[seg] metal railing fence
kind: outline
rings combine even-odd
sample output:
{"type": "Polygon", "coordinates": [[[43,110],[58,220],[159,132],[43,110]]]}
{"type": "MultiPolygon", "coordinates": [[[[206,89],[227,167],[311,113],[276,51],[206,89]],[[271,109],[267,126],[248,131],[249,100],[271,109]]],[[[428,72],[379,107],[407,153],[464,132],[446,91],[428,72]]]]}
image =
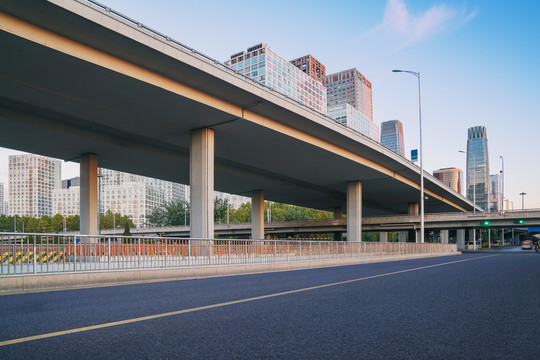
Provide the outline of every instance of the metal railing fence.
{"type": "Polygon", "coordinates": [[[63,273],[141,269],[178,268],[280,263],[286,262],[358,258],[398,255],[456,253],[457,249],[455,244],[384,243],[278,240],[191,239],[183,238],[143,237],[83,235],[16,233],[0,233],[0,251],[1,257],[0,276],[43,274],[44,273],[63,273]]]}

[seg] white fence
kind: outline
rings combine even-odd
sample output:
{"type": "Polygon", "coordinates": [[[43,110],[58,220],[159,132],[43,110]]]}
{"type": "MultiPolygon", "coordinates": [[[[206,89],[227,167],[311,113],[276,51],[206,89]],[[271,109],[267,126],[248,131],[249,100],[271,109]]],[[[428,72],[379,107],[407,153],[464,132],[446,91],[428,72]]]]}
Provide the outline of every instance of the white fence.
{"type": "Polygon", "coordinates": [[[2,258],[0,269],[0,276],[98,271],[111,271],[115,270],[200,267],[237,265],[242,264],[262,264],[317,260],[374,257],[397,255],[430,254],[442,254],[458,252],[455,244],[384,243],[277,240],[244,240],[138,237],[50,234],[10,233],[0,233],[0,251],[2,258]]]}

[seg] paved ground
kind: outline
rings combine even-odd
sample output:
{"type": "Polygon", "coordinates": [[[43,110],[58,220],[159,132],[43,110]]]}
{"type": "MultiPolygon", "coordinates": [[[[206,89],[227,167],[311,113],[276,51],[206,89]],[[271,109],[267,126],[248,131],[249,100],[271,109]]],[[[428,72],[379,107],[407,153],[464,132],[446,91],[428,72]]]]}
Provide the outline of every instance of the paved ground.
{"type": "Polygon", "coordinates": [[[58,358],[107,359],[145,358],[154,359],[461,359],[538,359],[540,348],[540,256],[479,254],[467,255],[242,276],[5,296],[0,298],[0,359],[58,358]],[[4,341],[38,335],[50,334],[41,339],[22,339],[20,343],[9,344],[4,341]],[[54,333],[67,330],[65,334],[54,333]]]}

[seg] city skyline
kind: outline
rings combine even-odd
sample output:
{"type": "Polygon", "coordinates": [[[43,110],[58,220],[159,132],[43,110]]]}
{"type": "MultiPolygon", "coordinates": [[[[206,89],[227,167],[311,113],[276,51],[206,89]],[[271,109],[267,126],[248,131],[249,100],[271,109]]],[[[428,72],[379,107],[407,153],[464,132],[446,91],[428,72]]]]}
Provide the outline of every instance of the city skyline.
{"type": "MultiPolygon", "coordinates": [[[[280,16],[280,23],[315,27],[321,12],[327,14],[319,36],[311,38],[290,37],[290,27],[244,17],[236,9],[247,6],[248,2],[222,3],[187,4],[164,1],[151,2],[116,0],[103,0],[104,4],[222,61],[226,60],[234,51],[264,42],[288,60],[311,54],[326,66],[326,73],[333,73],[355,67],[373,83],[373,117],[377,124],[393,119],[401,119],[404,128],[405,156],[410,159],[410,150],[418,147],[418,92],[416,80],[407,74],[392,74],[392,68],[419,71],[422,75],[422,110],[425,171],[429,173],[439,168],[454,167],[466,169],[465,157],[457,152],[466,148],[468,127],[485,126],[489,132],[491,174],[501,171],[501,154],[505,162],[504,193],[517,209],[522,201],[518,193],[525,192],[525,208],[540,208],[540,191],[535,185],[540,169],[534,166],[536,147],[535,135],[540,129],[540,114],[536,102],[540,95],[537,84],[540,74],[534,60],[540,53],[537,39],[540,31],[534,17],[540,5],[532,2],[476,1],[448,2],[390,0],[386,2],[363,3],[338,1],[327,4],[319,1],[316,7],[306,7],[301,3],[294,4],[275,1],[265,16],[280,16]],[[191,14],[178,23],[178,15],[191,14]]],[[[0,150],[0,182],[7,184],[7,154],[17,153],[10,150],[0,150]]],[[[63,164],[63,178],[78,176],[77,164],[63,164]]]]}

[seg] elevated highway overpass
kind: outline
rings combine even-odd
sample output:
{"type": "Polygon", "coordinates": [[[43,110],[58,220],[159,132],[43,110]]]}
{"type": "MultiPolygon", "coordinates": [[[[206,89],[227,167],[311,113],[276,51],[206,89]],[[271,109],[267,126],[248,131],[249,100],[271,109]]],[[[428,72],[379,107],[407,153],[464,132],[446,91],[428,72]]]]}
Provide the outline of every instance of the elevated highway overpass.
{"type": "MultiPolygon", "coordinates": [[[[513,211],[502,213],[451,213],[429,214],[425,216],[425,230],[452,230],[491,229],[520,229],[524,231],[529,230],[536,232],[540,232],[540,210],[529,210],[525,211],[513,211]]],[[[274,222],[264,224],[266,234],[270,236],[279,235],[329,233],[339,232],[343,233],[347,231],[347,223],[345,219],[338,219],[334,220],[274,222]]],[[[363,231],[376,232],[396,232],[420,229],[420,216],[402,215],[394,216],[387,216],[363,218],[362,223],[363,231]]],[[[152,235],[189,237],[190,233],[189,226],[172,226],[170,227],[160,227],[133,229],[131,231],[133,235],[152,235]]],[[[216,224],[215,231],[216,236],[246,237],[251,236],[251,223],[238,223],[236,224],[216,224]]],[[[102,234],[113,234],[113,230],[102,230],[102,234]]]]}
{"type": "MultiPolygon", "coordinates": [[[[213,237],[213,190],[252,196],[253,207],[251,231],[253,239],[264,237],[262,206],[263,199],[321,209],[337,209],[336,213],[348,213],[347,228],[350,239],[360,240],[362,217],[415,213],[420,193],[420,171],[417,166],[377,143],[288,98],[237,73],[215,60],[189,47],[93,1],[73,0],[28,1],[6,0],[0,2],[0,41],[3,50],[0,61],[0,146],[81,163],[81,232],[89,234],[97,233],[97,166],[104,167],[191,185],[191,237],[213,237]]],[[[425,213],[465,211],[474,209],[471,202],[425,173],[425,213]]]]}

